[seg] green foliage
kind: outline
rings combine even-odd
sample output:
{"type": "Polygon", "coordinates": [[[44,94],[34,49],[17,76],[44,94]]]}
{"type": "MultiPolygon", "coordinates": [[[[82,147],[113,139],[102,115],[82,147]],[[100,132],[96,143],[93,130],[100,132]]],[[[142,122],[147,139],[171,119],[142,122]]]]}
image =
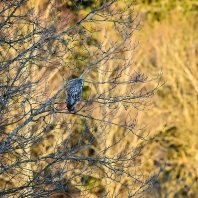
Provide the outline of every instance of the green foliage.
{"type": "Polygon", "coordinates": [[[166,15],[173,13],[173,14],[179,11],[180,12],[187,16],[189,16],[189,12],[190,13],[196,14],[198,10],[198,3],[197,1],[189,0],[185,0],[179,1],[181,0],[175,0],[171,1],[171,0],[166,1],[162,0],[137,0],[139,6],[141,11],[145,12],[149,20],[154,21],[159,21],[163,20],[166,15]]]}
{"type": "Polygon", "coordinates": [[[68,1],[62,1],[67,3],[66,4],[67,8],[68,8],[74,11],[81,9],[85,9],[83,10],[90,9],[94,9],[98,8],[102,5],[103,1],[101,0],[70,0],[68,1]]]}
{"type": "Polygon", "coordinates": [[[84,86],[83,89],[82,98],[86,98],[84,99],[88,98],[89,94],[89,93],[91,90],[92,89],[88,86],[84,86]]]}
{"type": "Polygon", "coordinates": [[[101,193],[105,191],[105,189],[103,185],[101,185],[102,181],[102,180],[92,176],[88,175],[82,175],[81,180],[82,184],[85,188],[85,189],[89,190],[93,193],[101,193]]]}

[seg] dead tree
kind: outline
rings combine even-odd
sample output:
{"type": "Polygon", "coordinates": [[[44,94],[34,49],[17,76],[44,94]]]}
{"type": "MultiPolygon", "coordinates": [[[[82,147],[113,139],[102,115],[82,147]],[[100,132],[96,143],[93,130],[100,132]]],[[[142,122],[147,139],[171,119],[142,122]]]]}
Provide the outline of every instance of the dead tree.
{"type": "Polygon", "coordinates": [[[40,5],[34,5],[27,0],[0,1],[0,131],[0,197],[52,197],[57,193],[62,193],[69,196],[73,194],[87,197],[92,194],[105,197],[118,197],[123,195],[131,197],[140,197],[153,186],[160,171],[151,177],[144,175],[141,169],[141,161],[138,157],[146,145],[152,139],[144,127],[138,129],[136,116],[138,111],[151,107],[150,99],[161,85],[161,75],[150,79],[145,75],[134,70],[134,65],[132,59],[133,53],[138,45],[137,41],[132,41],[132,36],[139,26],[139,20],[133,9],[133,3],[120,1],[61,1],[56,0],[44,2],[40,5]],[[65,104],[68,89],[74,78],[84,78],[84,86],[81,100],[74,111],[69,112],[65,104]],[[156,87],[150,85],[151,81],[156,81],[156,87]]]}

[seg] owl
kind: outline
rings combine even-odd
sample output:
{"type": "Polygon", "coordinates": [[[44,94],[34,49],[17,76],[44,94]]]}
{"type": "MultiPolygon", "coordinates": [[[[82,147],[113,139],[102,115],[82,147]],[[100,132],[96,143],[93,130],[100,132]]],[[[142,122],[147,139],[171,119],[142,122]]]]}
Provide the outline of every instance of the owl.
{"type": "Polygon", "coordinates": [[[77,78],[73,80],[71,85],[67,92],[67,97],[66,104],[69,112],[74,111],[76,106],[81,99],[82,95],[82,91],[84,84],[84,80],[81,78],[77,78]]]}

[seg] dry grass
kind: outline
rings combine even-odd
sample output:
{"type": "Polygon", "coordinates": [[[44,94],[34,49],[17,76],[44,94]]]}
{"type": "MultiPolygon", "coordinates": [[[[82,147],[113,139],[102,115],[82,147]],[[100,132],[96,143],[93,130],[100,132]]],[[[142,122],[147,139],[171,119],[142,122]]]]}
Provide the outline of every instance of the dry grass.
{"type": "Polygon", "coordinates": [[[197,166],[198,157],[197,153],[198,145],[198,127],[197,123],[198,113],[198,41],[198,33],[197,15],[188,13],[185,15],[181,12],[174,10],[159,22],[155,21],[151,22],[149,19],[143,22],[142,29],[137,33],[141,43],[134,56],[136,64],[136,68],[152,76],[156,75],[162,67],[163,73],[163,77],[166,81],[165,86],[156,93],[155,100],[155,104],[152,110],[139,117],[140,123],[147,124],[152,133],[158,134],[155,140],[151,142],[147,148],[146,152],[143,152],[142,161],[149,160],[145,165],[149,169],[153,171],[155,162],[165,163],[167,171],[161,179],[161,197],[175,197],[173,196],[188,197],[195,196],[198,191],[196,184],[198,171],[197,166]],[[166,125],[165,130],[161,129],[166,125]]]}

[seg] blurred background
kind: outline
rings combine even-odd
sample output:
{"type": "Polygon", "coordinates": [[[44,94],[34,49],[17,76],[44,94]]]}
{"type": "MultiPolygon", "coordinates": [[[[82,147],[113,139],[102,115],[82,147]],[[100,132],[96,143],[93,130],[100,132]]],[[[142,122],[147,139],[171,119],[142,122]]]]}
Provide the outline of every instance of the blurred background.
{"type": "Polygon", "coordinates": [[[134,54],[135,66],[149,75],[154,75],[161,68],[163,72],[163,77],[166,83],[157,93],[155,97],[155,103],[151,111],[142,115],[140,119],[142,123],[146,122],[151,132],[157,134],[155,140],[151,142],[143,153],[142,158],[147,161],[144,169],[155,169],[155,164],[164,162],[166,165],[166,172],[160,177],[158,189],[159,194],[154,197],[197,197],[198,193],[198,100],[198,1],[188,0],[147,0],[143,1],[139,0],[134,8],[138,11],[142,21],[140,31],[136,32],[136,37],[141,41],[139,46],[134,54]]]}
{"type": "MultiPolygon", "coordinates": [[[[145,197],[179,198],[190,197],[198,197],[198,0],[137,0],[134,4],[134,11],[132,15],[138,14],[138,18],[142,21],[138,30],[133,35],[132,40],[140,43],[134,52],[132,57],[133,61],[133,71],[139,71],[151,77],[156,77],[161,70],[163,73],[163,79],[166,83],[157,91],[153,99],[153,105],[148,109],[138,113],[138,126],[146,126],[151,135],[155,135],[154,140],[150,141],[138,158],[142,163],[141,168],[145,175],[155,171],[160,166],[165,167],[165,171],[161,173],[152,192],[149,192],[145,197]]],[[[38,10],[41,15],[46,15],[48,6],[48,0],[30,0],[27,5],[30,7],[34,6],[38,10]]],[[[73,9],[73,5],[72,1],[66,0],[59,0],[64,15],[64,10],[73,9]]],[[[83,8],[85,10],[93,6],[98,6],[102,0],[84,1],[83,8]]],[[[50,86],[54,87],[59,85],[59,75],[55,74],[52,79],[50,86]]],[[[49,147],[56,138],[50,135],[46,145],[49,147]]],[[[39,145],[32,151],[32,155],[37,156],[40,151],[39,145]]],[[[133,144],[137,144],[134,139],[133,144]]],[[[83,15],[83,9],[80,13],[83,15]]],[[[74,24],[76,20],[74,16],[74,24]]],[[[118,3],[122,6],[121,2],[118,3]]],[[[114,36],[112,31],[111,35],[114,36]]],[[[153,84],[153,87],[157,85],[153,84]]]]}

